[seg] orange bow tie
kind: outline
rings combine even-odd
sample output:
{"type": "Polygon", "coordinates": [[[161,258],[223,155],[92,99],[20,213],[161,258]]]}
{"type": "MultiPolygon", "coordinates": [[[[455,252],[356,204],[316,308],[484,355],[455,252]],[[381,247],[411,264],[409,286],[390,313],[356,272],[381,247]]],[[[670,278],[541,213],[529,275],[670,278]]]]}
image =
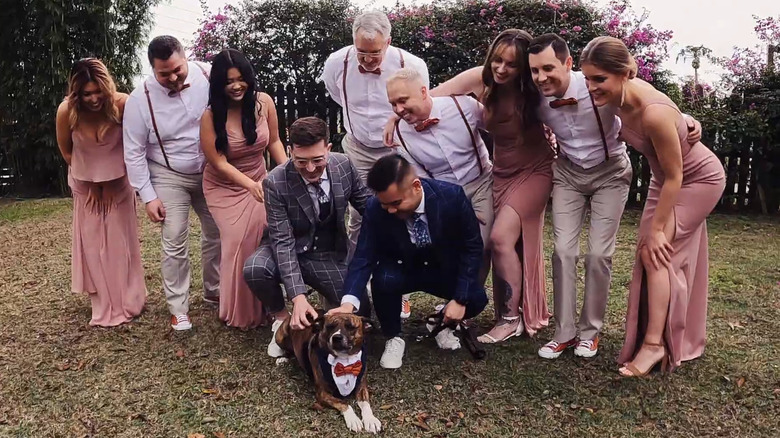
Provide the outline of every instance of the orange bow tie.
{"type": "Polygon", "coordinates": [[[334,368],[334,372],[336,376],[342,376],[347,374],[351,374],[355,376],[358,376],[362,370],[362,361],[358,361],[350,365],[345,366],[341,363],[337,363],[334,368]]]}
{"type": "Polygon", "coordinates": [[[177,91],[170,90],[168,93],[168,97],[172,97],[179,93],[185,89],[189,88],[192,85],[188,83],[182,86],[181,90],[177,91]]]}
{"type": "Polygon", "coordinates": [[[437,124],[440,120],[437,118],[431,118],[426,120],[419,124],[415,125],[415,131],[420,132],[428,128],[433,125],[437,124]]]}
{"type": "Polygon", "coordinates": [[[577,99],[573,97],[565,99],[557,99],[550,102],[549,104],[551,108],[556,109],[564,106],[571,105],[577,105],[577,99]]]}
{"type": "Polygon", "coordinates": [[[365,69],[362,65],[358,65],[359,72],[363,74],[369,73],[379,75],[381,74],[381,69],[379,68],[376,69],[371,71],[365,69]]]}

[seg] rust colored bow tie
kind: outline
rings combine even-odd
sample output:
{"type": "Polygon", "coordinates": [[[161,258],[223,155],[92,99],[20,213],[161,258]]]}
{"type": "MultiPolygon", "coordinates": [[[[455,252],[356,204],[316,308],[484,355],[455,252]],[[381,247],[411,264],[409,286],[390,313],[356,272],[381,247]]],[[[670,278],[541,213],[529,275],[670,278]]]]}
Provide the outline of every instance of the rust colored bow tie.
{"type": "Polygon", "coordinates": [[[368,73],[378,75],[382,74],[381,73],[381,69],[379,68],[376,69],[371,71],[367,70],[361,65],[359,65],[358,68],[360,73],[364,74],[368,73]]]}
{"type": "Polygon", "coordinates": [[[571,105],[577,105],[577,99],[573,97],[565,99],[557,99],[550,102],[549,104],[551,108],[556,109],[564,106],[571,105]]]}
{"type": "Polygon", "coordinates": [[[431,126],[437,124],[440,120],[437,118],[431,118],[422,122],[421,124],[415,125],[415,130],[418,132],[425,130],[431,126]]]}
{"type": "Polygon", "coordinates": [[[362,361],[358,361],[350,365],[345,366],[341,363],[337,363],[334,368],[334,372],[336,376],[342,376],[347,374],[351,374],[355,376],[358,376],[362,370],[362,361]]]}
{"type": "Polygon", "coordinates": [[[171,97],[175,96],[176,95],[185,89],[189,88],[192,85],[188,83],[182,86],[181,90],[177,91],[171,90],[168,92],[168,96],[171,97]]]}

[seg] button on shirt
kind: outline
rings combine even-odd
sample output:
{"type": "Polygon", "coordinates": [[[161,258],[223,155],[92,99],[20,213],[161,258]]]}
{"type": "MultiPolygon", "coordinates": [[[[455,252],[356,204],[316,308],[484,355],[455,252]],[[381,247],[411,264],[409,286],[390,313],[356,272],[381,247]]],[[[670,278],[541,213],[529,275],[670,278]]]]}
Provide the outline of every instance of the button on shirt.
{"type": "MultiPolygon", "coordinates": [[[[492,167],[487,149],[477,129],[484,129],[483,108],[479,102],[469,96],[456,96],[475,138],[480,157],[476,156],[473,143],[467,127],[462,118],[455,103],[450,96],[432,98],[433,102],[430,118],[438,118],[440,122],[418,133],[413,126],[401,120],[398,126],[408,151],[401,149],[412,158],[411,162],[416,168],[419,175],[427,175],[426,170],[431,173],[433,178],[462,186],[476,180],[480,175],[480,165],[483,166],[483,172],[491,171],[492,167]]],[[[400,144],[397,133],[394,140],[400,144]]]]}
{"type": "MultiPolygon", "coordinates": [[[[586,81],[582,73],[571,71],[570,76],[570,84],[562,99],[573,97],[577,99],[577,105],[569,105],[554,109],[549,106],[549,102],[558,99],[554,97],[548,97],[543,100],[538,112],[541,121],[552,129],[555,135],[562,154],[573,163],[583,168],[590,168],[602,163],[605,159],[604,148],[592,101],[589,96],[586,81]]],[[[622,155],[627,150],[624,142],[617,140],[621,127],[621,122],[617,115],[617,107],[609,105],[598,108],[603,125],[607,145],[610,157],[622,155]]]]}
{"type": "MultiPolygon", "coordinates": [[[[326,61],[322,75],[318,80],[323,80],[329,94],[342,108],[342,114],[346,130],[359,142],[368,148],[383,148],[382,135],[385,123],[393,113],[387,97],[386,84],[388,78],[402,66],[398,48],[391,46],[387,48],[380,70],[381,74],[360,73],[358,68],[357,51],[354,46],[347,46],[331,54],[326,61]],[[349,107],[349,124],[344,106],[344,95],[342,74],[344,70],[344,60],[348,50],[350,51],[346,74],[347,100],[349,107]]],[[[405,67],[415,69],[421,74],[425,86],[429,88],[429,76],[427,66],[423,60],[402,50],[405,67]]]]}
{"type": "MultiPolygon", "coordinates": [[[[200,147],[200,119],[208,104],[209,92],[209,81],[195,62],[188,62],[188,74],[184,84],[189,84],[188,88],[169,96],[169,90],[158,83],[153,75],[145,79],[154,112],[155,119],[170,165],[175,171],[191,174],[201,173],[205,164],[205,158],[200,147]]],[[[155,134],[143,85],[133,91],[126,102],[123,120],[124,157],[130,183],[138,192],[143,202],[148,202],[158,197],[151,184],[149,175],[148,160],[164,166],[166,162],[155,134]]],[[[199,63],[209,73],[211,65],[199,63]]]]}
{"type": "MultiPolygon", "coordinates": [[[[319,197],[318,195],[316,185],[304,181],[306,184],[307,190],[312,201],[314,206],[315,214],[319,217],[320,211],[319,197]]],[[[327,170],[325,170],[322,175],[320,179],[320,186],[323,190],[326,196],[330,197],[331,185],[328,175],[327,170]]]]}
{"type": "MultiPolygon", "coordinates": [[[[421,219],[426,225],[428,224],[427,217],[425,210],[425,193],[423,189],[421,201],[417,208],[415,209],[414,213],[419,214],[421,219]]],[[[405,224],[410,237],[411,242],[416,245],[417,243],[414,233],[414,224],[415,220],[413,216],[405,220],[405,224]]],[[[430,229],[428,229],[428,233],[430,236],[430,229]]]]}

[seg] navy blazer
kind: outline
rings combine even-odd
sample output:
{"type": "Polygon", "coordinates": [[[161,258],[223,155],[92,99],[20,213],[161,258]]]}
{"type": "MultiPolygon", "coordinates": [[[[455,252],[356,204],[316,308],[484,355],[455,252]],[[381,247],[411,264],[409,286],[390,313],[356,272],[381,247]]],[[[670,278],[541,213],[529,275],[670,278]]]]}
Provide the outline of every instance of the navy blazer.
{"type": "MultiPolygon", "coordinates": [[[[460,186],[442,181],[420,178],[425,195],[425,211],[432,242],[432,249],[441,270],[435,274],[445,287],[450,283],[454,289],[452,298],[465,303],[474,295],[483,290],[478,278],[483,256],[483,245],[479,224],[471,203],[460,186]]],[[[387,212],[374,195],[367,203],[355,254],[350,263],[344,285],[344,294],[360,298],[372,273],[377,266],[384,263],[402,264],[406,272],[414,272],[414,263],[419,263],[419,257],[415,257],[417,249],[411,241],[405,221],[387,212]]]]}

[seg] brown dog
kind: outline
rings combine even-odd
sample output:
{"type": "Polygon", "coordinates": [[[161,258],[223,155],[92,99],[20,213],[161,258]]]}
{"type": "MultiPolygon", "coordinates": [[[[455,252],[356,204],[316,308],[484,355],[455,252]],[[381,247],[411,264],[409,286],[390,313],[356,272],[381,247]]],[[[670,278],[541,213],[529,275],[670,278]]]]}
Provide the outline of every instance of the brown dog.
{"type": "Polygon", "coordinates": [[[351,314],[335,314],[318,317],[309,327],[302,330],[293,330],[290,326],[290,317],[285,320],[275,334],[276,343],[290,356],[295,356],[299,364],[315,382],[316,400],[321,406],[329,406],[341,412],[348,428],[356,432],[364,429],[368,432],[377,433],[381,430],[381,422],[374,416],[369,403],[369,395],[367,387],[365,355],[363,346],[364,322],[361,317],[351,314]],[[361,411],[362,421],[345,399],[354,394],[361,411]]]}

